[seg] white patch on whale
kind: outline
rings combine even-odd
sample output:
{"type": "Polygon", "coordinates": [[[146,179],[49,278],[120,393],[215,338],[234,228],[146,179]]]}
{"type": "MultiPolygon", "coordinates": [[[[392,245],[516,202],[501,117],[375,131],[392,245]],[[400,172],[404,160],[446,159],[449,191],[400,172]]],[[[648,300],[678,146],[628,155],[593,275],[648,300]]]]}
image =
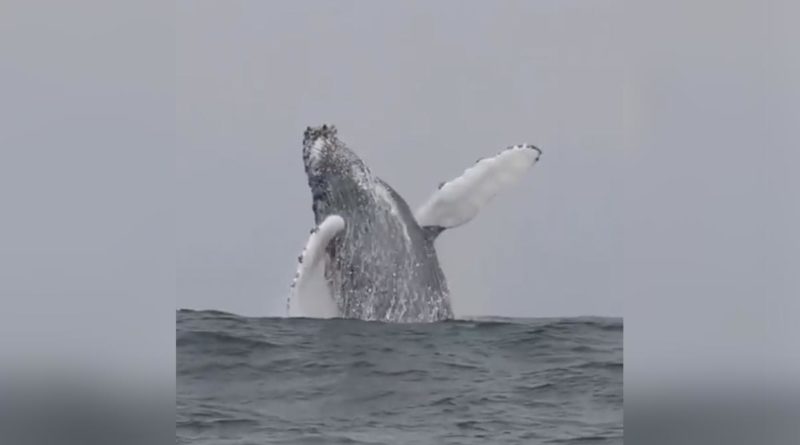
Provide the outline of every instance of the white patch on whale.
{"type": "Polygon", "coordinates": [[[457,178],[442,184],[438,190],[432,194],[428,201],[415,212],[415,218],[421,226],[434,226],[449,228],[460,226],[474,218],[482,207],[486,205],[499,192],[517,182],[530,167],[538,161],[541,151],[532,145],[523,144],[507,148],[494,157],[481,159],[457,178]]]}
{"type": "Polygon", "coordinates": [[[312,230],[303,252],[298,259],[299,263],[287,303],[287,310],[290,317],[329,318],[339,317],[339,310],[326,284],[321,287],[318,280],[322,277],[326,247],[331,240],[344,229],[345,225],[344,219],[337,215],[330,215],[316,228],[312,230]]]}

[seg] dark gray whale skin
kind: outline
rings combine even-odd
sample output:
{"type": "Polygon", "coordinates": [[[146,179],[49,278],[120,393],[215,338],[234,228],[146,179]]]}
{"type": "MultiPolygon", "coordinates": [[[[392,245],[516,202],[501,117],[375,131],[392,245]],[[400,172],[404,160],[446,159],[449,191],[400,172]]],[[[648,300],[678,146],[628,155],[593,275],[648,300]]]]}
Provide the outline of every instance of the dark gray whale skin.
{"type": "Polygon", "coordinates": [[[448,289],[434,246],[434,240],[443,229],[439,227],[420,227],[404,199],[387,184],[372,174],[362,160],[339,140],[335,126],[323,125],[305,130],[303,146],[303,159],[312,195],[312,207],[317,225],[330,215],[339,215],[345,220],[345,228],[326,247],[325,276],[343,318],[397,322],[429,322],[453,318],[448,289]]]}

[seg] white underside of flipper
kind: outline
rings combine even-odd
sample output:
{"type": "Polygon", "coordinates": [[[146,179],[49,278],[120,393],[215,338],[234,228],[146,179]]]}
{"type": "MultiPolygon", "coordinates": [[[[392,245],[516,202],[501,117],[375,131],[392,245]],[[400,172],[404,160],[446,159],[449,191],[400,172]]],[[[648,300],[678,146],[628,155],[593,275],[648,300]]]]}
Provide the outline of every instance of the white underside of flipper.
{"type": "Polygon", "coordinates": [[[343,218],[337,215],[330,215],[312,232],[300,257],[296,274],[291,287],[287,307],[288,317],[329,318],[339,317],[339,311],[325,280],[324,275],[324,268],[327,244],[344,229],[345,225],[343,218]]]}
{"type": "Polygon", "coordinates": [[[538,161],[541,151],[532,145],[523,144],[507,148],[495,156],[482,159],[469,168],[460,176],[442,185],[414,215],[420,226],[437,226],[443,228],[452,228],[462,225],[474,218],[478,213],[498,192],[511,186],[516,182],[538,161]]]}

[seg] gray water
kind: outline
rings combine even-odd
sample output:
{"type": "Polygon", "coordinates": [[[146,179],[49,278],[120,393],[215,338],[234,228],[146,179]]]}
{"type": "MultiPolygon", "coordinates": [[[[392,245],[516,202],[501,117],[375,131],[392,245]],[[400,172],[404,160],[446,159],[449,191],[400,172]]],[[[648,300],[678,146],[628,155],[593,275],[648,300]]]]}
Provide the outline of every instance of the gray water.
{"type": "Polygon", "coordinates": [[[491,318],[423,324],[392,324],[346,320],[248,318],[220,312],[180,310],[177,315],[177,442],[197,444],[468,444],[506,443],[623,444],[623,320],[615,318],[577,318],[539,319],[491,318]]]}

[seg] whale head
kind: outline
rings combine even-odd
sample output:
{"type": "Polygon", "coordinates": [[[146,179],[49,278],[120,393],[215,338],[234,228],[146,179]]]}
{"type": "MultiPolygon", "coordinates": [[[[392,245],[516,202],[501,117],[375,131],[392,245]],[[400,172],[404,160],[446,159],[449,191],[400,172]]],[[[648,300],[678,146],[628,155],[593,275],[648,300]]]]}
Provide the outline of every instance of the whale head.
{"type": "Polygon", "coordinates": [[[313,209],[318,222],[322,221],[327,215],[339,212],[346,214],[364,192],[371,177],[370,173],[363,161],[342,142],[337,138],[337,130],[335,126],[326,124],[318,127],[308,127],[304,134],[302,156],[313,200],[313,209]]]}
{"type": "Polygon", "coordinates": [[[319,127],[308,127],[304,133],[303,146],[303,160],[307,174],[320,174],[336,166],[338,162],[337,158],[338,152],[342,145],[337,138],[337,130],[335,126],[324,125],[319,127]]]}

